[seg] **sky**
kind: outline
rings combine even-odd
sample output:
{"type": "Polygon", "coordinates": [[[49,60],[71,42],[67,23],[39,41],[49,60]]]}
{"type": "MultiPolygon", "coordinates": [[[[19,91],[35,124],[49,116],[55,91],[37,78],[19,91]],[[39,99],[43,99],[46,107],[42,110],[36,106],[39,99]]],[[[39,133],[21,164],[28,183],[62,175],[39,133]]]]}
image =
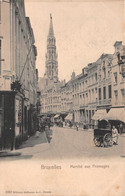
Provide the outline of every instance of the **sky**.
{"type": "Polygon", "coordinates": [[[56,40],[56,44],[58,56],[58,65],[59,79],[62,80],[64,79],[69,80],[73,71],[77,74],[81,73],[83,67],[87,66],[88,63],[94,62],[100,57],[102,53],[106,53],[113,54],[114,52],[114,46],[113,46],[116,41],[123,41],[123,1],[117,0],[119,1],[94,1],[64,2],[51,2],[39,0],[25,0],[25,6],[26,16],[30,17],[30,21],[33,29],[35,40],[35,46],[36,44],[38,54],[36,62],[36,66],[39,72],[39,77],[43,77],[45,70],[45,54],[47,50],[47,36],[49,31],[50,17],[50,13],[52,14],[53,22],[54,33],[56,40]]]}

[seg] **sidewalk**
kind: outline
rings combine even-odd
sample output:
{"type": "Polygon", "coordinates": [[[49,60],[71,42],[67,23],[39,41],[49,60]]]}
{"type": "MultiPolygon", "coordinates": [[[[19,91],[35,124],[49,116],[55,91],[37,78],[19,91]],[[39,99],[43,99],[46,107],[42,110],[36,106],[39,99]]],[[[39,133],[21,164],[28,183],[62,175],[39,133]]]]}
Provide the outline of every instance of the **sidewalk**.
{"type": "Polygon", "coordinates": [[[21,144],[23,145],[19,145],[21,146],[17,149],[19,150],[23,148],[32,147],[39,144],[44,143],[48,143],[45,132],[36,132],[36,134],[28,138],[28,140],[26,140],[26,141],[21,144]]]}
{"type": "Polygon", "coordinates": [[[20,145],[18,149],[15,150],[15,148],[12,152],[10,149],[7,149],[0,151],[0,157],[4,157],[17,156],[23,155],[23,150],[24,152],[26,148],[34,147],[36,145],[43,143],[48,143],[45,132],[36,132],[36,134],[30,137],[24,142],[20,145]]]}
{"type": "Polygon", "coordinates": [[[2,150],[4,151],[0,151],[0,157],[14,156],[20,156],[21,154],[21,152],[17,152],[16,150],[11,151],[9,150],[2,150]]]}

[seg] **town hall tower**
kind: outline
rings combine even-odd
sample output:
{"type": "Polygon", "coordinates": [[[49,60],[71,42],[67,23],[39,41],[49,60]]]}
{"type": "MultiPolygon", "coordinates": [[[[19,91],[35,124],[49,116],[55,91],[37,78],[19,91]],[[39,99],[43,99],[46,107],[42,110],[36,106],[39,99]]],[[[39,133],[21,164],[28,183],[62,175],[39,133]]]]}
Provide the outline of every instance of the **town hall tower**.
{"type": "Polygon", "coordinates": [[[52,16],[50,13],[50,24],[49,31],[47,39],[47,52],[45,58],[46,56],[46,60],[45,64],[46,68],[45,74],[46,78],[47,78],[53,81],[54,82],[58,82],[58,62],[57,58],[58,58],[56,51],[56,40],[54,35],[53,24],[52,20],[52,16]]]}

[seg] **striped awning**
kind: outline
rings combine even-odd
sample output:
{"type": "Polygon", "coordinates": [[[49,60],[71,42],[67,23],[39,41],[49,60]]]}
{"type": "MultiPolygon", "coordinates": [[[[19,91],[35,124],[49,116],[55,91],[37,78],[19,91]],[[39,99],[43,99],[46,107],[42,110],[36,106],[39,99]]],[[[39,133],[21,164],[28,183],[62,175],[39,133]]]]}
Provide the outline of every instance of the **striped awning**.
{"type": "Polygon", "coordinates": [[[124,122],[125,122],[125,108],[111,108],[109,112],[104,116],[104,119],[111,120],[118,120],[124,122]]]}
{"type": "Polygon", "coordinates": [[[71,122],[72,118],[72,114],[68,114],[65,119],[66,120],[70,120],[71,122]]]}
{"type": "Polygon", "coordinates": [[[93,114],[92,120],[99,120],[103,119],[103,117],[107,114],[106,109],[101,109],[103,110],[99,109],[101,110],[97,110],[94,115],[93,114]]]}
{"type": "Polygon", "coordinates": [[[54,117],[55,118],[57,118],[61,115],[58,114],[57,113],[54,117]]]}

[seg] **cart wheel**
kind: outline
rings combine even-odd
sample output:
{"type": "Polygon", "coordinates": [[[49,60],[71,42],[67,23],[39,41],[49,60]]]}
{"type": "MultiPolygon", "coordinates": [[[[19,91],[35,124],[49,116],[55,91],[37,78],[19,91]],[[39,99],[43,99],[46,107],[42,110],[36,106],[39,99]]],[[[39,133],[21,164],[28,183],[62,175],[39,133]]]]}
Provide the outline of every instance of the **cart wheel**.
{"type": "Polygon", "coordinates": [[[101,146],[101,142],[100,137],[96,137],[93,139],[95,144],[97,147],[101,146]]]}
{"type": "Polygon", "coordinates": [[[104,135],[103,139],[103,143],[105,147],[112,146],[113,145],[112,136],[110,133],[108,133],[104,135]]]}

